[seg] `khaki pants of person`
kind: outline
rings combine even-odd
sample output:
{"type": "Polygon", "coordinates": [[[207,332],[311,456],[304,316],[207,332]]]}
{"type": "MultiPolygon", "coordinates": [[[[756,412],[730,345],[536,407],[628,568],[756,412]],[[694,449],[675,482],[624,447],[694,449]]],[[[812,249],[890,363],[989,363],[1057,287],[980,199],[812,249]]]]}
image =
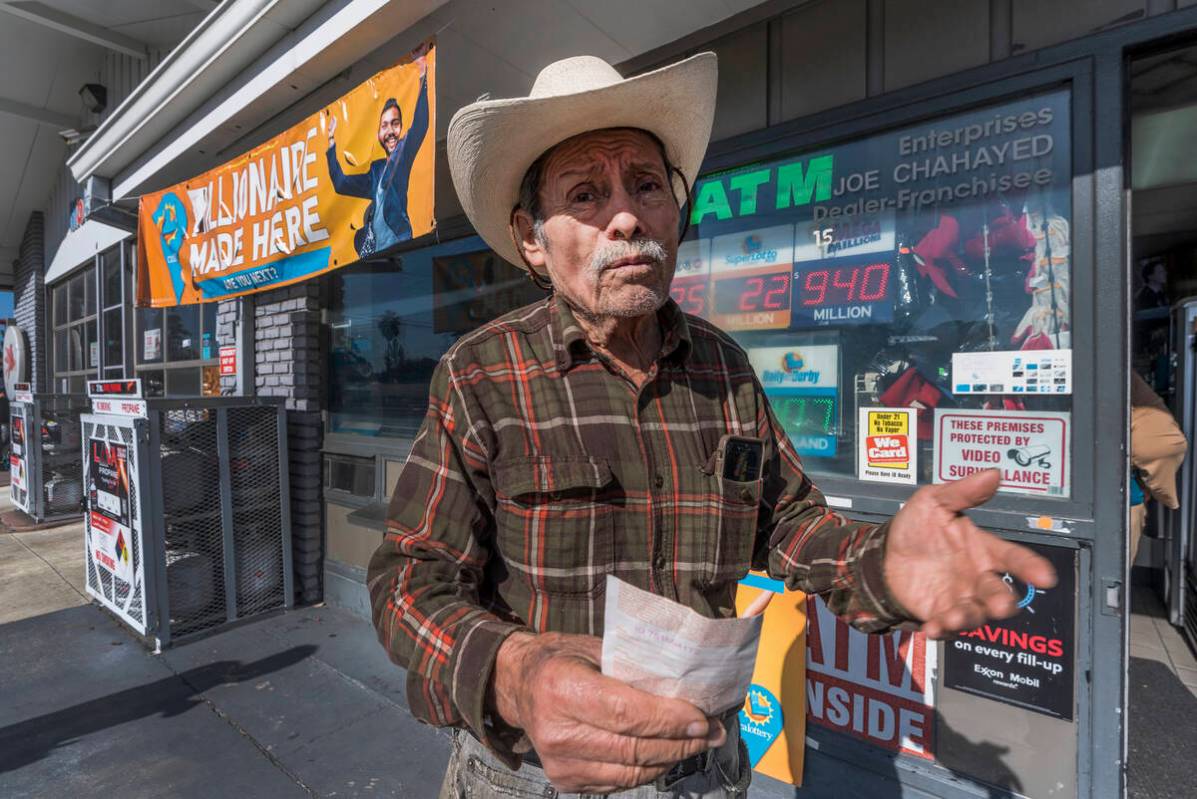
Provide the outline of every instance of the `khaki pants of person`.
{"type": "Polygon", "coordinates": [[[1129,563],[1133,565],[1136,558],[1147,515],[1146,506],[1146,502],[1130,506],[1130,544],[1129,563]]]}
{"type": "MultiPolygon", "coordinates": [[[[526,763],[517,771],[510,770],[469,733],[455,729],[451,757],[439,799],[489,799],[496,796],[505,799],[585,799],[591,795],[559,793],[549,782],[542,769],[526,763]]],[[[752,773],[746,750],[740,740],[738,722],[727,723],[728,737],[724,745],[715,751],[705,772],[695,773],[662,790],[652,784],[607,795],[613,799],[745,799],[752,773]]]]}

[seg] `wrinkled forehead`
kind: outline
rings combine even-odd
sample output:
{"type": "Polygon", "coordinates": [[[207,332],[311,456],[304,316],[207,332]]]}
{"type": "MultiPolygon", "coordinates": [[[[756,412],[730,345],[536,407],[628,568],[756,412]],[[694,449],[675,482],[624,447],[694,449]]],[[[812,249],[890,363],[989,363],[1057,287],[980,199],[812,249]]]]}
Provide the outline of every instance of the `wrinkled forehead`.
{"type": "Polygon", "coordinates": [[[635,168],[663,171],[665,167],[662,149],[657,140],[650,134],[642,130],[633,128],[613,128],[582,133],[562,142],[550,150],[545,161],[543,177],[546,182],[573,175],[583,175],[612,168],[622,171],[635,168]]]}

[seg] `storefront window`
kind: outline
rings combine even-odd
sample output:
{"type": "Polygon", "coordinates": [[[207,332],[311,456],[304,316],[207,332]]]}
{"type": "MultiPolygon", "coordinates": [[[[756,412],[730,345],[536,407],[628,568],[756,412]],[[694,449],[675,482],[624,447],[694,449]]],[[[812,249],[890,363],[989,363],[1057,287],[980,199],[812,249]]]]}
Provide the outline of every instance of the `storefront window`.
{"type": "Polygon", "coordinates": [[[220,396],[218,349],[216,342],[216,302],[197,305],[177,306],[165,309],[149,308],[136,308],[135,334],[136,374],[141,379],[146,396],[220,396]]]}
{"type": "Polygon", "coordinates": [[[441,355],[463,334],[504,313],[543,298],[545,294],[533,286],[522,271],[500,259],[477,236],[341,269],[329,275],[330,374],[329,379],[330,432],[375,436],[414,437],[426,413],[430,377],[441,355]]]}
{"type": "Polygon", "coordinates": [[[703,316],[731,333],[746,350],[778,418],[810,470],[881,482],[940,482],[991,466],[1004,471],[1003,490],[1041,496],[1069,497],[1071,472],[1071,164],[1068,92],[1059,91],[705,176],[695,185],[690,232],[680,248],[672,296],[685,310],[703,316]]]}
{"type": "Polygon", "coordinates": [[[126,292],[121,278],[131,267],[132,245],[125,243],[100,254],[84,268],[51,287],[51,310],[53,391],[77,393],[85,390],[87,380],[99,377],[123,377],[125,373],[125,314],[123,308],[126,292]]]}
{"type": "Polygon", "coordinates": [[[162,332],[163,310],[154,308],[139,308],[136,312],[137,323],[136,327],[137,359],[139,365],[146,364],[161,363],[163,359],[162,332]]]}
{"type": "Polygon", "coordinates": [[[110,378],[119,378],[125,376],[126,364],[126,314],[125,310],[126,288],[131,292],[131,285],[123,282],[122,277],[128,274],[133,253],[132,245],[124,245],[123,250],[113,249],[100,255],[99,266],[101,295],[100,334],[102,340],[103,376],[110,378]]]}
{"type": "Polygon", "coordinates": [[[53,353],[52,369],[54,391],[71,392],[98,376],[100,356],[97,335],[97,318],[95,300],[96,266],[91,261],[88,266],[51,288],[53,353]]]}
{"type": "Polygon", "coordinates": [[[165,331],[168,359],[172,361],[183,360],[193,360],[199,357],[200,318],[199,307],[195,305],[169,307],[165,312],[166,326],[165,331]]]}

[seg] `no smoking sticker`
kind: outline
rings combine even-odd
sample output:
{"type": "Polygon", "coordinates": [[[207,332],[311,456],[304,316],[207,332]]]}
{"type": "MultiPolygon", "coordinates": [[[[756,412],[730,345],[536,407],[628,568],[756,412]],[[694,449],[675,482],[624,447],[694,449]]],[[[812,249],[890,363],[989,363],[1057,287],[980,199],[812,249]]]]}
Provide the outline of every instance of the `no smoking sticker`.
{"type": "Polygon", "coordinates": [[[935,409],[935,455],[934,482],[939,483],[960,479],[983,469],[997,468],[1002,474],[1000,492],[1067,497],[1070,490],[1070,414],[1057,412],[956,410],[935,409]]]}
{"type": "Polygon", "coordinates": [[[917,410],[912,408],[860,408],[858,428],[858,479],[871,481],[907,484],[915,484],[917,480],[917,410]]]}

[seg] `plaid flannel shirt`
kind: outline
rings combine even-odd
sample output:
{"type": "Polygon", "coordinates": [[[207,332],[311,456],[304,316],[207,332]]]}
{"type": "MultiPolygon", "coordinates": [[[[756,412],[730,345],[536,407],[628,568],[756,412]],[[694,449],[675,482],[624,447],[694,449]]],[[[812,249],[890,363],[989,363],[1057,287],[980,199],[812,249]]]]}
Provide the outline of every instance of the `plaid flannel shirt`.
{"type": "Polygon", "coordinates": [[[798,456],[771,411],[746,355],[724,332],[668,303],[660,310],[663,350],[640,391],[605,358],[591,349],[570,308],[555,295],[485,325],[457,342],[442,359],[433,376],[427,416],[392,495],[385,539],[371,560],[368,575],[375,627],[392,660],[407,669],[408,704],[416,717],[436,725],[465,725],[514,767],[513,736],[487,716],[486,693],[497,651],[508,634],[520,630],[602,635],[606,574],[687,605],[708,617],[732,617],[737,583],[751,567],[764,568],[790,588],[824,596],[832,610],[863,630],[881,630],[906,619],[884,588],[881,567],[887,527],[850,521],[828,509],[820,492],[804,475],[798,456]],[[750,483],[725,479],[713,467],[721,437],[731,432],[763,441],[763,477],[750,483]]]}

